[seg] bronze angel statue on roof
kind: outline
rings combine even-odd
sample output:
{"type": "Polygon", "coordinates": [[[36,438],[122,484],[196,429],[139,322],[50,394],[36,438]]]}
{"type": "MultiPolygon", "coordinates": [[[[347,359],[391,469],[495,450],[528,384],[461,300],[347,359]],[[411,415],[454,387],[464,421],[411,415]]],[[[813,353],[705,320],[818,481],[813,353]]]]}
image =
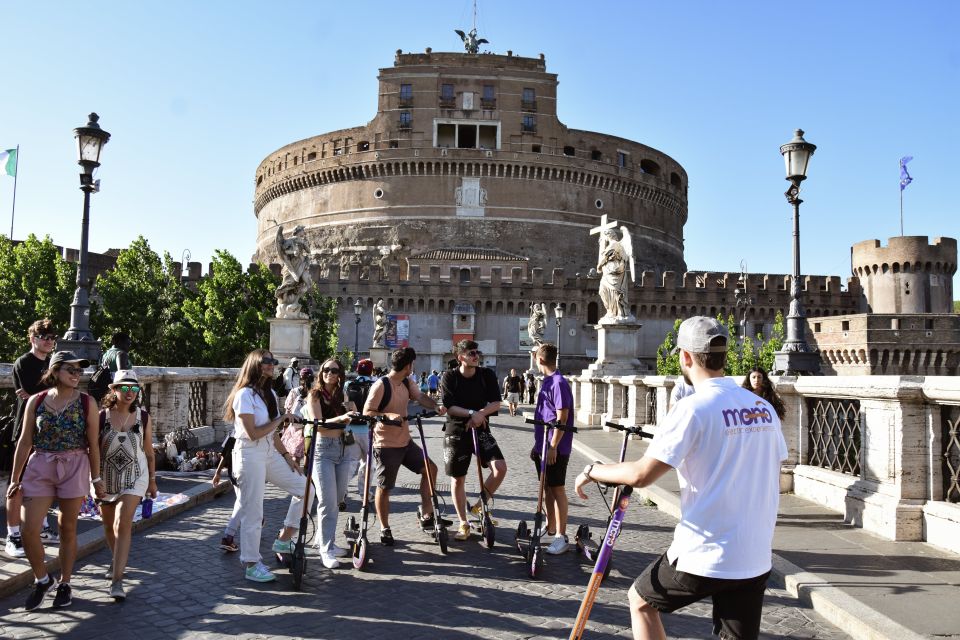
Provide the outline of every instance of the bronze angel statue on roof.
{"type": "Polygon", "coordinates": [[[482,38],[478,39],[476,28],[473,28],[469,33],[465,33],[461,30],[455,30],[462,40],[467,53],[476,54],[479,52],[479,45],[484,44],[489,44],[488,40],[482,38]]]}

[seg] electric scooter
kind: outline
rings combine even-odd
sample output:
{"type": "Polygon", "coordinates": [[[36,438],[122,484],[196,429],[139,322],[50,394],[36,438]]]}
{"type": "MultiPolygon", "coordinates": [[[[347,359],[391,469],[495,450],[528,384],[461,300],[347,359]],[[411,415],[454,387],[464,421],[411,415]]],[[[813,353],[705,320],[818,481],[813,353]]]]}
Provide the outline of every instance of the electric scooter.
{"type": "Polygon", "coordinates": [[[304,446],[305,456],[304,475],[307,481],[302,502],[302,510],[296,542],[292,554],[277,553],[277,559],[281,564],[290,568],[294,590],[300,590],[307,563],[305,551],[312,498],[311,485],[311,479],[314,460],[314,439],[315,429],[319,427],[328,428],[333,428],[333,425],[327,425],[323,420],[298,417],[293,421],[304,425],[304,446]]]}
{"type": "Polygon", "coordinates": [[[481,460],[477,434],[477,429],[470,429],[472,434],[480,491],[480,511],[479,520],[471,520],[472,527],[480,534],[488,549],[493,547],[495,540],[495,527],[490,512],[489,497],[485,488],[482,472],[482,464],[481,460]]]}
{"type": "Polygon", "coordinates": [[[369,544],[367,535],[368,529],[368,517],[370,510],[370,501],[369,494],[371,471],[373,467],[373,436],[374,424],[379,423],[394,426],[403,426],[401,421],[389,419],[382,415],[372,416],[361,415],[355,419],[369,424],[368,435],[367,462],[365,470],[362,507],[360,513],[360,522],[353,516],[349,516],[344,534],[350,544],[353,567],[358,570],[362,569],[366,566],[368,559],[367,555],[369,544]]]}
{"type": "Polygon", "coordinates": [[[608,570],[608,563],[611,557],[613,547],[619,535],[630,499],[634,487],[627,485],[617,488],[616,493],[618,500],[615,504],[601,547],[597,556],[597,560],[568,640],[582,640],[588,619],[602,581],[608,570]]]}
{"type": "Polygon", "coordinates": [[[529,530],[525,521],[521,521],[518,525],[516,535],[516,545],[518,550],[525,558],[528,564],[530,578],[536,578],[543,565],[543,552],[541,548],[541,540],[544,530],[544,508],[545,484],[547,461],[547,444],[550,437],[550,429],[558,430],[566,432],[577,432],[577,427],[564,425],[556,421],[546,422],[527,418],[526,423],[544,427],[544,434],[541,448],[539,482],[539,488],[536,511],[533,520],[533,531],[529,530]]]}
{"type": "MultiPolygon", "coordinates": [[[[446,522],[442,516],[438,497],[435,487],[435,480],[430,471],[430,464],[421,419],[434,417],[438,415],[435,411],[430,411],[407,416],[407,420],[415,420],[419,434],[425,469],[430,487],[431,499],[433,505],[434,523],[432,531],[427,531],[439,545],[442,554],[448,554],[448,535],[446,522]]],[[[421,507],[417,508],[418,521],[422,521],[421,507]]]]}
{"type": "MultiPolygon", "coordinates": [[[[578,553],[591,562],[596,560],[599,551],[598,544],[593,539],[593,535],[586,524],[581,524],[577,530],[575,538],[575,545],[578,553]]],[[[606,426],[623,432],[623,437],[619,459],[619,463],[625,460],[628,443],[631,436],[649,439],[653,438],[653,434],[643,431],[639,425],[628,426],[613,422],[605,422],[606,426]]],[[[615,487],[612,503],[606,500],[607,486],[598,485],[598,490],[610,514],[607,519],[605,527],[609,526],[616,506],[619,502],[619,498],[624,488],[620,486],[615,487]]],[[[603,578],[609,573],[612,563],[607,561],[603,578]]]]}

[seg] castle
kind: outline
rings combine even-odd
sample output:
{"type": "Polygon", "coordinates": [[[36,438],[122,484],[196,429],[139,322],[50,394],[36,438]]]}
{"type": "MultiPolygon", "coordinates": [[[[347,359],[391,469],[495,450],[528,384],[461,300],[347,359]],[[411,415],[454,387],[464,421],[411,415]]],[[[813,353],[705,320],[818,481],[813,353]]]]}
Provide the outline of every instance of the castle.
{"type": "MultiPolygon", "coordinates": [[[[380,69],[378,111],[369,124],[323,134],[286,145],[266,157],[256,169],[254,211],[259,221],[255,259],[277,268],[276,225],[288,231],[303,225],[315,265],[311,271],[322,292],[340,302],[341,343],[367,352],[374,326],[370,310],[381,297],[390,313],[410,321],[406,342],[418,350],[420,369],[442,369],[454,340],[468,336],[480,342],[486,364],[502,371],[529,366],[527,326],[531,302],[565,309],[562,322],[548,316],[545,339],[559,342],[564,371],[578,371],[597,358],[597,320],[602,314],[595,269],[597,244],[589,234],[606,214],[626,227],[633,239],[638,275],[628,297],[631,311],[641,324],[640,355],[644,364],[653,365],[657,348],[677,318],[698,314],[744,316],[747,335],[767,337],[776,314],[790,306],[789,275],[689,272],[683,254],[683,228],[687,220],[687,174],[669,155],[640,143],[601,133],[568,128],[557,119],[557,75],[547,72],[545,59],[483,53],[435,53],[429,48],[423,53],[397,53],[392,67],[380,69]],[[737,291],[752,296],[752,305],[738,307],[737,291]],[[358,299],[365,310],[355,325],[353,306],[358,299]]],[[[862,311],[865,295],[857,276],[843,286],[839,277],[805,276],[804,299],[808,317],[847,316],[862,311]]],[[[885,285],[865,277],[874,299],[885,285]]]]}

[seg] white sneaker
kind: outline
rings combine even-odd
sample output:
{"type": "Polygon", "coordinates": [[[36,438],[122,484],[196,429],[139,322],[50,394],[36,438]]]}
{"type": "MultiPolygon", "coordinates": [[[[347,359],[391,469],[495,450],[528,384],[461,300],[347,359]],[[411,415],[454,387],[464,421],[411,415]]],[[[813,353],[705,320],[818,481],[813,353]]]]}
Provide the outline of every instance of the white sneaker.
{"type": "Polygon", "coordinates": [[[328,552],[332,557],[336,558],[340,558],[345,557],[349,554],[348,550],[339,546],[335,544],[331,544],[329,548],[328,552]]]}
{"type": "Polygon", "coordinates": [[[20,558],[25,557],[25,552],[22,545],[22,540],[20,535],[12,536],[14,535],[9,535],[6,541],[5,548],[5,552],[9,557],[20,558]]]}
{"type": "Polygon", "coordinates": [[[569,548],[569,543],[566,536],[562,535],[557,535],[551,544],[546,548],[546,553],[553,555],[559,555],[565,553],[569,548]]]}
{"type": "Polygon", "coordinates": [[[45,527],[42,531],[40,536],[41,542],[47,545],[59,545],[60,540],[59,535],[55,532],[49,527],[45,527]]]}
{"type": "Polygon", "coordinates": [[[333,554],[326,552],[320,552],[320,559],[324,567],[330,569],[335,569],[340,566],[340,562],[333,554]]]}

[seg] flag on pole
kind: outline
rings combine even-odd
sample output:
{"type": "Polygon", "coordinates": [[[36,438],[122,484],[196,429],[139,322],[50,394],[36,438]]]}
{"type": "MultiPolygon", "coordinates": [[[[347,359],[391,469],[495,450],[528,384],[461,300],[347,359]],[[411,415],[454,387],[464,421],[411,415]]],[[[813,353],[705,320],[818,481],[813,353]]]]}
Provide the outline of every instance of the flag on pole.
{"type": "Polygon", "coordinates": [[[913,180],[909,174],[906,165],[914,158],[911,156],[905,156],[900,159],[900,187],[901,193],[913,180]]]}
{"type": "Polygon", "coordinates": [[[17,149],[9,149],[4,151],[0,151],[0,167],[4,170],[6,174],[12,177],[16,177],[17,169],[17,149]]]}

